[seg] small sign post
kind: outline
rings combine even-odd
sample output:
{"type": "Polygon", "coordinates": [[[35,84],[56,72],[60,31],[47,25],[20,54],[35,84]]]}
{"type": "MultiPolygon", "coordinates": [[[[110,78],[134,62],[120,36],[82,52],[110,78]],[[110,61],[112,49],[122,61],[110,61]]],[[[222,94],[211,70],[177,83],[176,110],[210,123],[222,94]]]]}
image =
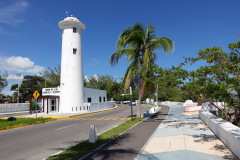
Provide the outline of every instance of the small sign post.
{"type": "Polygon", "coordinates": [[[33,95],[36,100],[36,109],[35,107],[36,115],[36,120],[37,118],[37,106],[38,102],[37,104],[37,99],[39,96],[40,95],[37,90],[33,93],[33,95]]]}

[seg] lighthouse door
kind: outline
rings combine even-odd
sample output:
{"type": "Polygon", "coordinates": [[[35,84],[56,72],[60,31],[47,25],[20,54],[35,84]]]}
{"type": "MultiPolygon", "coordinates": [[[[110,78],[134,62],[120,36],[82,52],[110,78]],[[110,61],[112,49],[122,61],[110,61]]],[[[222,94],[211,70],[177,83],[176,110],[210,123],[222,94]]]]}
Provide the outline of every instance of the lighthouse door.
{"type": "Polygon", "coordinates": [[[56,111],[56,99],[51,99],[51,111],[56,111]]]}

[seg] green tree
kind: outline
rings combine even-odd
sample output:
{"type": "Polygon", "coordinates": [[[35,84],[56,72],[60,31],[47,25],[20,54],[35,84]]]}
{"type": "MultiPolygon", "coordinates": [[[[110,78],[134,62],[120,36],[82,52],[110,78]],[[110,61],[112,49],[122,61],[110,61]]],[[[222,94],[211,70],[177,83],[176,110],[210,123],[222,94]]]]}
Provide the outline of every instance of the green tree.
{"type": "Polygon", "coordinates": [[[53,69],[49,67],[48,68],[48,69],[41,72],[40,73],[41,76],[46,79],[46,87],[48,88],[52,88],[60,86],[60,81],[61,69],[60,65],[56,65],[58,66],[53,68],[53,69]]]}
{"type": "Polygon", "coordinates": [[[8,83],[7,81],[7,77],[8,75],[6,71],[5,74],[0,75],[0,94],[4,88],[5,87],[6,87],[8,83]]]}
{"type": "Polygon", "coordinates": [[[134,79],[139,78],[139,103],[137,111],[137,115],[139,116],[140,103],[145,91],[147,87],[145,87],[153,84],[147,82],[143,77],[148,77],[153,76],[153,69],[151,68],[151,64],[154,64],[158,56],[154,52],[155,50],[162,49],[168,54],[174,47],[173,41],[168,38],[164,37],[159,38],[155,33],[154,27],[151,25],[146,28],[143,24],[137,22],[132,26],[126,29],[121,33],[119,38],[117,41],[117,46],[118,50],[111,55],[109,59],[111,65],[113,66],[117,64],[119,59],[124,56],[127,56],[127,62],[131,62],[128,67],[123,78],[124,92],[128,89],[130,84],[134,79]]]}
{"type": "Polygon", "coordinates": [[[45,81],[43,77],[37,76],[26,75],[23,80],[21,84],[19,89],[20,97],[21,100],[24,101],[28,100],[29,96],[32,96],[36,89],[41,95],[42,88],[44,87],[44,83],[45,81]]]}
{"type": "Polygon", "coordinates": [[[106,74],[107,75],[97,75],[96,77],[92,77],[87,80],[89,81],[85,81],[85,87],[89,88],[93,88],[102,90],[106,90],[107,92],[108,101],[111,97],[112,98],[116,95],[121,93],[121,84],[117,82],[118,81],[111,76],[106,74]]]}
{"type": "Polygon", "coordinates": [[[157,75],[157,77],[155,80],[158,85],[158,99],[160,99],[162,101],[184,101],[185,99],[186,98],[182,96],[180,88],[184,83],[185,80],[188,73],[186,70],[181,68],[183,66],[181,65],[180,65],[177,67],[172,66],[171,68],[166,68],[164,69],[160,67],[156,66],[155,71],[157,75]]]}
{"type": "MultiPolygon", "coordinates": [[[[200,91],[203,96],[208,97],[227,102],[227,108],[234,108],[234,114],[233,118],[229,117],[235,125],[240,126],[240,64],[240,41],[236,42],[238,43],[233,43],[228,45],[230,53],[225,52],[222,48],[218,47],[207,48],[204,50],[200,50],[197,58],[190,58],[185,59],[193,63],[200,60],[204,60],[208,65],[208,74],[205,76],[205,72],[202,77],[205,77],[205,85],[200,87],[200,91]]],[[[228,113],[226,114],[231,116],[228,113]]]]}
{"type": "Polygon", "coordinates": [[[12,94],[12,96],[14,99],[14,101],[17,101],[18,91],[17,93],[18,89],[18,84],[15,84],[11,85],[11,86],[10,90],[15,92],[12,94]]]}

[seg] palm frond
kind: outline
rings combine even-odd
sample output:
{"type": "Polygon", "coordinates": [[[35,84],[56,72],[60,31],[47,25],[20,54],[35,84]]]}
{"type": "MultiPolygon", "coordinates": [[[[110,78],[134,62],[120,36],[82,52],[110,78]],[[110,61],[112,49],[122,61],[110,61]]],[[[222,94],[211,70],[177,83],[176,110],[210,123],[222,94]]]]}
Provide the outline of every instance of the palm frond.
{"type": "Polygon", "coordinates": [[[139,67],[138,62],[138,61],[136,58],[128,67],[124,75],[122,83],[124,87],[124,92],[126,92],[126,91],[129,87],[130,82],[131,82],[138,71],[139,70],[138,65],[139,67]]]}
{"type": "Polygon", "coordinates": [[[156,37],[152,39],[149,43],[148,48],[152,50],[161,49],[165,50],[164,51],[164,52],[169,53],[174,50],[174,43],[171,39],[164,37],[158,38],[160,37],[156,37]]]}
{"type": "Polygon", "coordinates": [[[134,52],[134,48],[123,48],[125,49],[121,49],[115,52],[109,57],[109,61],[112,66],[116,65],[118,62],[118,61],[122,56],[132,54],[130,53],[134,52]]]}

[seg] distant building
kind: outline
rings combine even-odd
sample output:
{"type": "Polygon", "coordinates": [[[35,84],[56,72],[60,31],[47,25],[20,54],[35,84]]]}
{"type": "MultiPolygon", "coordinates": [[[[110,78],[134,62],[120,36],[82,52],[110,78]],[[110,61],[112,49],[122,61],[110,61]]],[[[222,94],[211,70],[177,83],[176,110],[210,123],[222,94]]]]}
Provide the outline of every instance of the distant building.
{"type": "MultiPolygon", "coordinates": [[[[61,109],[60,91],[60,87],[56,87],[58,88],[43,88],[42,91],[42,111],[47,113],[52,112],[59,112],[61,109]]],[[[105,90],[101,90],[89,88],[84,88],[84,94],[83,92],[84,98],[84,102],[82,106],[77,107],[72,107],[72,112],[83,112],[87,110],[87,107],[85,106],[90,106],[89,102],[90,103],[98,103],[107,102],[107,94],[105,90]]]]}

